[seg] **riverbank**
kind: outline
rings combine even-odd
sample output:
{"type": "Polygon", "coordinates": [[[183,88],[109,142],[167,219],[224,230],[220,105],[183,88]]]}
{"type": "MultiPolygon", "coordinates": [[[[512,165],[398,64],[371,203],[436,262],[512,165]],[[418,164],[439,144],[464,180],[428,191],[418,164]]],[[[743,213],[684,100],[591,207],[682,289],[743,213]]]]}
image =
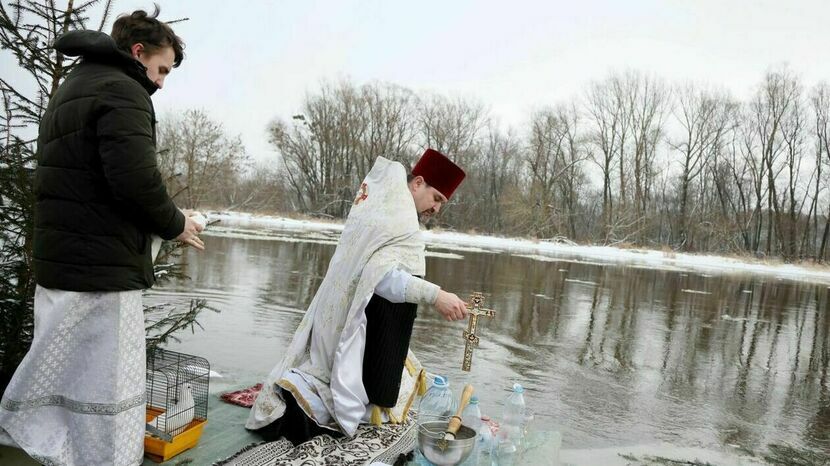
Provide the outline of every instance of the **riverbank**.
{"type": "MultiPolygon", "coordinates": [[[[757,274],[779,279],[785,279],[830,285],[830,267],[819,265],[798,265],[752,259],[700,254],[679,253],[638,248],[625,248],[546,241],[521,238],[513,238],[432,230],[425,230],[423,234],[429,250],[445,250],[461,253],[465,251],[503,253],[544,261],[570,260],[591,261],[606,264],[624,264],[630,266],[711,274],[757,274]]],[[[277,216],[259,215],[240,212],[207,212],[210,221],[220,220],[211,230],[211,234],[279,239],[284,237],[268,235],[269,230],[309,233],[307,240],[335,243],[343,227],[343,223],[296,219],[277,216]],[[243,228],[244,232],[236,231],[234,227],[243,228]],[[257,235],[257,230],[263,231],[263,235],[257,235]]],[[[297,237],[293,236],[291,240],[296,241],[297,237]]]]}

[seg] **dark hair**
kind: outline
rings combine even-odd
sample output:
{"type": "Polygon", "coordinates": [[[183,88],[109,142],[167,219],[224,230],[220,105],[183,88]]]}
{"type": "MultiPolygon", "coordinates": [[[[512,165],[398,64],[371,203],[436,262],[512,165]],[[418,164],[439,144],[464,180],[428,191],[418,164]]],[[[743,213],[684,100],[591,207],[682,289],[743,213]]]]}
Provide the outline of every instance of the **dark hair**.
{"type": "Polygon", "coordinates": [[[166,47],[172,47],[175,55],[174,67],[179,67],[184,57],[184,44],[181,38],[177,36],[169,25],[157,19],[160,9],[156,3],[152,16],[141,10],[137,10],[128,15],[120,15],[113,25],[111,35],[119,49],[129,53],[134,44],[141,43],[149,54],[153,54],[166,47]]]}

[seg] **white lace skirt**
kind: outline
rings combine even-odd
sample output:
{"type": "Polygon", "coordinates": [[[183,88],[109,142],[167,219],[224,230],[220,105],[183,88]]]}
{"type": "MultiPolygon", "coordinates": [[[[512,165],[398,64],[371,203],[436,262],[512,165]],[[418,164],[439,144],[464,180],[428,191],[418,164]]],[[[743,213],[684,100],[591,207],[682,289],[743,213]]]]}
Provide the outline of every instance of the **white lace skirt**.
{"type": "Polygon", "coordinates": [[[117,292],[72,292],[38,287],[35,296],[35,333],[32,346],[15,373],[0,402],[0,427],[24,450],[33,458],[47,465],[136,465],[142,463],[145,419],[145,354],[144,323],[140,290],[117,292]]]}

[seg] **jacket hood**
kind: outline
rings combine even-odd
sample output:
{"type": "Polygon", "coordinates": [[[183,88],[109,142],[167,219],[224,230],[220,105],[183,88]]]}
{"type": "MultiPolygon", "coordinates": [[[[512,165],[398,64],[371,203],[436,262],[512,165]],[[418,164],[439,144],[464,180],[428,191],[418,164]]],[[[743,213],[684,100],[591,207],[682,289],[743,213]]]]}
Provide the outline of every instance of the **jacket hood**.
{"type": "Polygon", "coordinates": [[[129,54],[118,48],[112,37],[103,32],[84,30],[75,30],[66,33],[58,37],[53,46],[55,50],[68,56],[81,56],[85,60],[112,64],[123,68],[128,75],[140,83],[151,96],[158,88],[146,75],[147,70],[144,65],[129,54]]]}

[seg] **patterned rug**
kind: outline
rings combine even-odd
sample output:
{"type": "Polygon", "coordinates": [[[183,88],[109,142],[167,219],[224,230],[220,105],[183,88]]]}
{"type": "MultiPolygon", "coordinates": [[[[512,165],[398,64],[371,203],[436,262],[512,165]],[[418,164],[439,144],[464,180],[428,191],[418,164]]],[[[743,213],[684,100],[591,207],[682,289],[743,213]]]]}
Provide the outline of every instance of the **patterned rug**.
{"type": "Polygon", "coordinates": [[[248,408],[252,407],[255,399],[262,387],[262,383],[259,383],[251,387],[241,390],[231,392],[223,393],[220,397],[223,401],[240,406],[248,408]]]}
{"type": "Polygon", "coordinates": [[[328,465],[349,466],[368,465],[376,461],[388,464],[395,464],[399,457],[412,451],[415,447],[417,430],[414,413],[410,413],[406,423],[397,425],[385,424],[380,427],[361,425],[353,439],[344,438],[335,439],[327,435],[318,436],[294,448],[289,441],[282,439],[277,441],[248,446],[228,459],[214,464],[214,466],[305,466],[328,465]]]}

